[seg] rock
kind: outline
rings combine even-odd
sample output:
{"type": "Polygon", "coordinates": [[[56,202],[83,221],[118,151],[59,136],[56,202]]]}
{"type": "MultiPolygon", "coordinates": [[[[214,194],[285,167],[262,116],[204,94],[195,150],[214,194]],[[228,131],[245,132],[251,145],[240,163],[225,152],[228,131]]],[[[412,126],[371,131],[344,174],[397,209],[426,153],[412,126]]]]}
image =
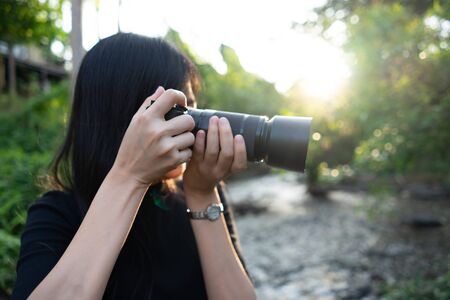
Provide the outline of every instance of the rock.
{"type": "Polygon", "coordinates": [[[385,248],[385,252],[387,256],[396,257],[394,256],[406,255],[414,253],[414,247],[410,245],[399,243],[393,243],[395,244],[390,244],[385,248]]]}
{"type": "Polygon", "coordinates": [[[385,248],[379,249],[370,249],[365,253],[369,256],[382,257],[393,257],[412,254],[414,253],[414,247],[410,245],[398,243],[392,243],[394,244],[389,244],[384,247],[385,248]]]}
{"type": "Polygon", "coordinates": [[[315,185],[309,185],[307,191],[311,196],[319,198],[326,198],[330,190],[321,186],[315,185]]]}
{"type": "Polygon", "coordinates": [[[346,295],[341,298],[344,300],[351,300],[362,299],[362,298],[367,296],[371,293],[372,289],[370,285],[369,284],[365,284],[354,288],[351,288],[349,291],[348,290],[346,295]]]}
{"type": "Polygon", "coordinates": [[[445,198],[449,199],[450,195],[450,191],[447,189],[440,187],[433,186],[424,184],[415,184],[407,187],[407,191],[409,195],[413,198],[419,199],[422,200],[435,200],[445,198]]]}
{"type": "Polygon", "coordinates": [[[243,216],[243,215],[252,214],[257,215],[266,212],[268,208],[267,207],[257,203],[248,201],[249,202],[245,202],[233,203],[233,211],[236,215],[243,216]]]}
{"type": "Polygon", "coordinates": [[[405,217],[402,221],[403,224],[417,229],[424,228],[434,228],[443,226],[444,224],[442,220],[435,216],[426,214],[417,214],[405,217]]]}

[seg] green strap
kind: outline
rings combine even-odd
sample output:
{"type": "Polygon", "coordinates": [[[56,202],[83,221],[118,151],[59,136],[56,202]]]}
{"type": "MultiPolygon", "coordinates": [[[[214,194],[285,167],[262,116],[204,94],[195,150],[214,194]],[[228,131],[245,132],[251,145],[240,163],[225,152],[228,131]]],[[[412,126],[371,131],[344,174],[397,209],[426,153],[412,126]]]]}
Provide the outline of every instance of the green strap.
{"type": "Polygon", "coordinates": [[[170,209],[170,207],[169,207],[159,191],[151,190],[150,193],[151,197],[152,195],[154,205],[159,208],[165,211],[169,211],[170,209]]]}

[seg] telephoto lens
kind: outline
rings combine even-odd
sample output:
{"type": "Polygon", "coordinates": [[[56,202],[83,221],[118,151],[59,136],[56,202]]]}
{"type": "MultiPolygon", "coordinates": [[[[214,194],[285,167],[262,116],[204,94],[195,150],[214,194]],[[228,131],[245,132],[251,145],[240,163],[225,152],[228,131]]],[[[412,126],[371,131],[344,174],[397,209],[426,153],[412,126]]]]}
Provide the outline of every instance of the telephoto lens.
{"type": "Polygon", "coordinates": [[[310,127],[312,118],[306,117],[282,116],[275,116],[269,120],[266,116],[261,116],[230,112],[202,109],[187,108],[176,104],[165,116],[166,120],[170,119],[179,115],[188,114],[192,116],[195,122],[194,134],[199,130],[208,131],[208,126],[210,117],[214,116],[227,118],[229,122],[234,136],[240,134],[244,137],[246,148],[248,161],[263,161],[270,166],[298,172],[304,172],[310,133],[310,127]]]}

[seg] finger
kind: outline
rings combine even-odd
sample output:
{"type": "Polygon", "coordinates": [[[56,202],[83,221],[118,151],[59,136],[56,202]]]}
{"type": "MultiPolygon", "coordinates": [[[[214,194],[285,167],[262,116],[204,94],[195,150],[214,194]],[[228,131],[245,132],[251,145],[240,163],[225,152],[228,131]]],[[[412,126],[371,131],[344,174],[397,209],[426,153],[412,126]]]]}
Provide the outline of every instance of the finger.
{"type": "Polygon", "coordinates": [[[179,151],[179,164],[186,162],[190,160],[192,156],[192,150],[188,148],[179,151]]]}
{"type": "Polygon", "coordinates": [[[198,161],[203,161],[204,157],[205,145],[205,139],[206,135],[205,131],[201,130],[199,130],[196,135],[195,141],[193,149],[193,158],[197,160],[198,161]]]}
{"type": "Polygon", "coordinates": [[[155,101],[148,110],[154,112],[160,116],[162,117],[176,104],[183,105],[181,106],[186,106],[187,102],[186,97],[184,93],[180,91],[172,89],[168,89],[155,101]]]}
{"type": "Polygon", "coordinates": [[[206,141],[206,148],[204,158],[204,160],[207,164],[214,165],[216,164],[218,155],[219,153],[219,143],[218,122],[219,120],[217,116],[212,116],[209,120],[208,131],[206,141]]]}
{"type": "Polygon", "coordinates": [[[185,133],[180,134],[172,138],[175,143],[178,150],[183,150],[193,145],[195,141],[195,137],[194,137],[193,133],[189,132],[185,132],[185,133]]]}
{"type": "Polygon", "coordinates": [[[171,135],[172,136],[177,135],[184,132],[193,130],[195,126],[195,122],[193,118],[189,115],[181,115],[169,120],[165,123],[167,133],[171,135]]]}
{"type": "Polygon", "coordinates": [[[222,172],[228,173],[233,161],[234,151],[233,134],[229,123],[227,119],[222,117],[219,121],[219,131],[220,151],[217,165],[218,169],[224,171],[222,172]]]}
{"type": "Polygon", "coordinates": [[[242,135],[236,135],[234,138],[234,157],[231,169],[232,172],[236,172],[241,171],[247,168],[247,156],[244,138],[243,137],[242,135]]]}
{"type": "Polygon", "coordinates": [[[148,106],[150,106],[152,100],[156,100],[158,98],[163,94],[165,90],[163,87],[159,86],[153,94],[145,99],[141,106],[138,110],[138,112],[144,112],[148,106]]]}

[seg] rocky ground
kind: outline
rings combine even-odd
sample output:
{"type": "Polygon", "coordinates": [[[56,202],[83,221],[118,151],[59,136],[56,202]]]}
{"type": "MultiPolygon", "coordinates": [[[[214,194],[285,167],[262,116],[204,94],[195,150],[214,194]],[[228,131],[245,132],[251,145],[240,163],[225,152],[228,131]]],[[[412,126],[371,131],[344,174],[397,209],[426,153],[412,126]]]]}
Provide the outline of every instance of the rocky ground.
{"type": "Polygon", "coordinates": [[[379,288],[381,283],[391,283],[401,278],[412,278],[417,275],[432,276],[447,269],[450,250],[450,200],[419,201],[401,198],[376,199],[362,192],[333,191],[327,199],[312,198],[306,194],[306,186],[298,180],[297,174],[284,173],[231,182],[228,187],[236,214],[236,219],[244,255],[248,268],[256,287],[259,299],[380,299],[379,288]]]}

